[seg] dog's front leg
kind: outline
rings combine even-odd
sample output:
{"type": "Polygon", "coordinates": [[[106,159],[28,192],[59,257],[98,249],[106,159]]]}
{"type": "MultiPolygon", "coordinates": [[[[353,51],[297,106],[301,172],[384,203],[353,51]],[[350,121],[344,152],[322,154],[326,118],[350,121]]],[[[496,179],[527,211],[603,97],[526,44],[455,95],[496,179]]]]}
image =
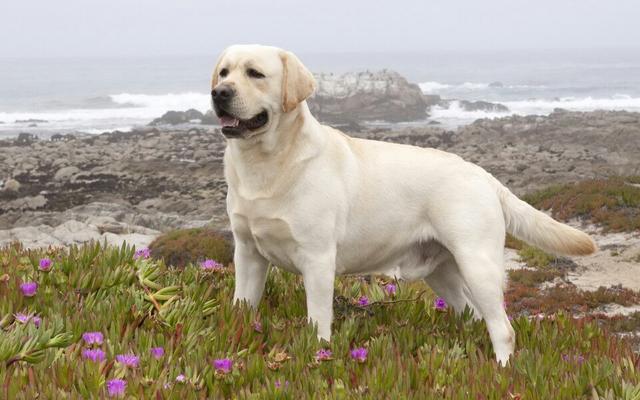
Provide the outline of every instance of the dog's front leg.
{"type": "Polygon", "coordinates": [[[234,254],[235,274],[235,282],[234,303],[241,301],[247,301],[252,307],[256,308],[261,300],[265,286],[268,269],[268,261],[260,255],[253,243],[237,240],[234,254]]]}
{"type": "Polygon", "coordinates": [[[329,341],[331,334],[331,327],[333,316],[333,300],[335,273],[335,264],[333,260],[330,262],[321,262],[315,261],[308,265],[303,272],[303,278],[306,295],[308,315],[309,320],[313,323],[317,324],[318,333],[318,337],[329,341]]]}

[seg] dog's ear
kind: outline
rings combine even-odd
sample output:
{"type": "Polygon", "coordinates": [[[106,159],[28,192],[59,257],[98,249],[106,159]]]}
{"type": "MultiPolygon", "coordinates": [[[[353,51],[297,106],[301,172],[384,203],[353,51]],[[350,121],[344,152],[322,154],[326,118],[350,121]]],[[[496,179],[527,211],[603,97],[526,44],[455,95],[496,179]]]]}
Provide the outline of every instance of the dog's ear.
{"type": "Polygon", "coordinates": [[[298,104],[306,99],[312,94],[316,87],[316,81],[312,74],[293,53],[283,50],[280,54],[283,66],[282,97],[282,108],[284,112],[288,112],[294,109],[298,104]]]}
{"type": "Polygon", "coordinates": [[[222,61],[225,55],[227,50],[225,49],[221,54],[218,59],[215,67],[212,74],[211,87],[212,91],[218,84],[219,76],[222,61]]]}

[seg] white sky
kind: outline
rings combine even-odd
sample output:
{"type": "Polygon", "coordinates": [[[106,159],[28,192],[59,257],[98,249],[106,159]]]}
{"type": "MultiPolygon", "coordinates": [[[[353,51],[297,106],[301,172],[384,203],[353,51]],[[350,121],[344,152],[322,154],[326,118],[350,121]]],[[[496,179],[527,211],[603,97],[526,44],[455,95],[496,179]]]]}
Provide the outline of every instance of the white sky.
{"type": "Polygon", "coordinates": [[[272,44],[299,52],[406,51],[547,49],[570,48],[640,48],[640,0],[385,0],[317,0],[313,1],[277,0],[37,0],[1,0],[0,5],[0,57],[24,57],[217,54],[221,48],[234,43],[251,43],[272,44]]]}

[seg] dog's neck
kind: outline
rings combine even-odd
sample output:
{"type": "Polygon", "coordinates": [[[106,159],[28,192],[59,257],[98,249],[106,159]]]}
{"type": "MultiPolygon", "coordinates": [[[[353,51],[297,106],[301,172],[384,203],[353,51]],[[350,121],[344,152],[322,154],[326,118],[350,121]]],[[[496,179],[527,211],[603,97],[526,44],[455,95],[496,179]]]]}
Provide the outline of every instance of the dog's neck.
{"type": "Polygon", "coordinates": [[[261,198],[273,196],[284,179],[294,174],[303,167],[305,162],[318,154],[324,146],[326,139],[322,134],[319,123],[310,113],[307,103],[303,101],[293,110],[287,113],[280,114],[273,127],[267,132],[258,136],[245,139],[235,139],[228,142],[225,154],[225,166],[228,184],[238,190],[243,197],[252,198],[261,198]]]}

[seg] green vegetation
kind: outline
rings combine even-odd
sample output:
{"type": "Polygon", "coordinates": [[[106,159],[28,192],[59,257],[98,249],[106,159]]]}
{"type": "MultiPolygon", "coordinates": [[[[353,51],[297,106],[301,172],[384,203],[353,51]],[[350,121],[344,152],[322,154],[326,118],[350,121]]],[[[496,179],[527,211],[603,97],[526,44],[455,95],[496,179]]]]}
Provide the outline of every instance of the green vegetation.
{"type": "Polygon", "coordinates": [[[550,319],[530,319],[522,315],[513,321],[517,337],[517,353],[507,368],[499,367],[494,360],[490,341],[483,322],[474,321],[468,313],[462,316],[433,308],[434,296],[425,285],[400,283],[394,296],[383,289],[388,281],[341,277],[336,284],[336,318],[332,343],[318,342],[314,329],[306,324],[305,297],[300,277],[275,269],[269,275],[264,301],[257,311],[231,305],[233,286],[232,266],[209,270],[188,263],[183,269],[170,268],[140,252],[136,259],[132,248],[103,248],[96,244],[67,250],[26,251],[14,246],[0,252],[0,398],[99,398],[108,396],[108,383],[120,378],[126,382],[126,397],[135,398],[203,399],[208,398],[276,398],[291,399],[324,398],[384,399],[427,398],[521,398],[525,399],[636,398],[640,394],[639,357],[625,341],[610,336],[594,321],[576,320],[561,313],[550,319]],[[103,333],[103,343],[87,344],[82,335],[87,332],[103,333]],[[140,358],[129,367],[115,359],[120,354],[134,354],[140,358]],[[349,351],[360,346],[367,350],[364,361],[352,358],[349,351]],[[39,284],[32,297],[28,288],[19,286],[28,280],[39,284]],[[41,269],[39,260],[49,258],[53,262],[48,272],[41,269]],[[317,350],[330,349],[332,355],[316,358],[317,350]],[[369,306],[356,305],[360,296],[368,296],[369,306]],[[150,352],[153,347],[162,347],[165,353],[158,357],[150,352]],[[95,354],[104,351],[104,361],[95,354]],[[41,319],[36,327],[35,316],[41,319]]]}
{"type": "Polygon", "coordinates": [[[215,230],[208,228],[196,228],[190,229],[175,230],[159,236],[153,241],[149,247],[153,258],[164,261],[168,265],[179,267],[183,267],[190,263],[197,264],[206,259],[212,259],[224,264],[228,264],[232,261],[233,253],[233,246],[230,238],[215,230]]]}
{"type": "Polygon", "coordinates": [[[523,199],[539,209],[547,210],[551,209],[553,216],[562,220],[567,220],[573,218],[587,219],[602,226],[606,230],[615,232],[624,231],[634,231],[640,229],[640,175],[631,177],[612,177],[604,179],[591,179],[572,184],[554,186],[523,197],[523,199]]]}

